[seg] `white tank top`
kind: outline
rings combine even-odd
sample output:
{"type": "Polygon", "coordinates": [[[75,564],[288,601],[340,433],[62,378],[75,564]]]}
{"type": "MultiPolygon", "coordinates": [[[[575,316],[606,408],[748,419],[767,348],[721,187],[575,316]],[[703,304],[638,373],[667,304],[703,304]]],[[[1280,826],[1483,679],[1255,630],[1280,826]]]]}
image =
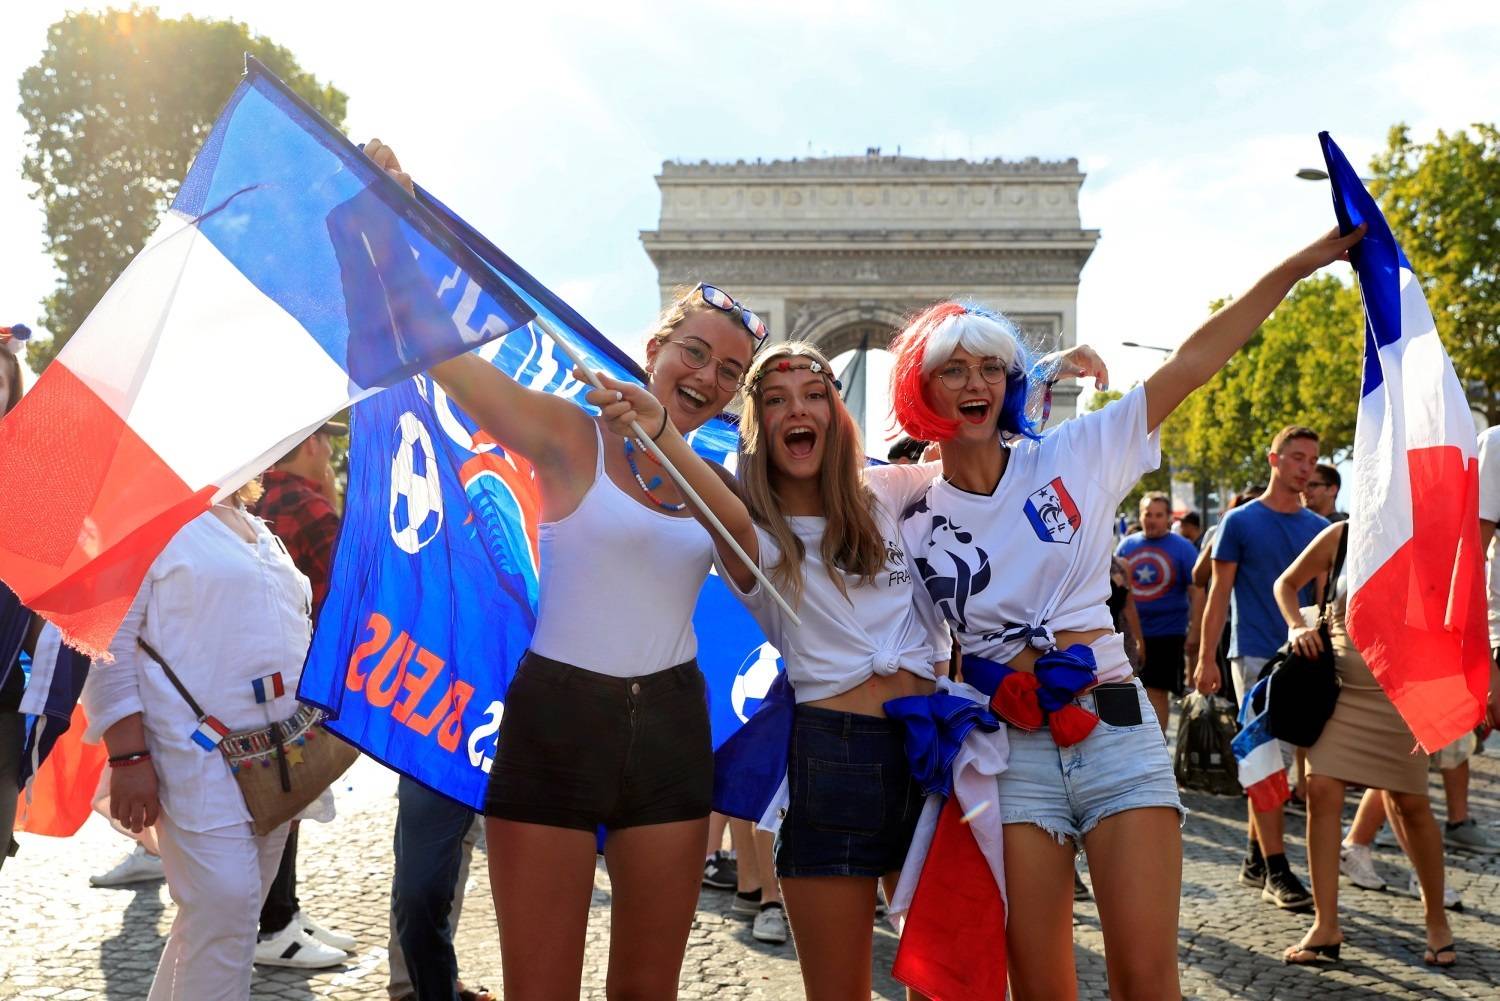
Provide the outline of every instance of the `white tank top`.
{"type": "Polygon", "coordinates": [[[650,674],[690,660],[697,654],[692,618],[698,595],[710,567],[713,549],[709,533],[695,520],[653,511],[626,495],[605,472],[604,441],[595,423],[598,448],[594,481],[575,510],[563,519],[538,525],[540,568],[538,620],[530,648],[539,655],[610,676],[629,677],[650,674]]]}

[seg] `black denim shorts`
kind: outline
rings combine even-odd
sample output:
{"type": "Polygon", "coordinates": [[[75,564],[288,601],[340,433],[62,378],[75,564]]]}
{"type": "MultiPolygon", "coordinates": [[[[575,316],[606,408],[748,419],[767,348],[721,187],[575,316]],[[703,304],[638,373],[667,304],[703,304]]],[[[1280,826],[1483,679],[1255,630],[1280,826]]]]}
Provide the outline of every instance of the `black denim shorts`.
{"type": "Polygon", "coordinates": [[[776,849],[776,870],[781,877],[849,876],[878,877],[901,869],[925,799],[912,777],[903,746],[903,728],[889,719],[798,705],[795,711],[789,771],[789,804],[776,849]]]}
{"type": "Polygon", "coordinates": [[[485,814],[495,818],[583,830],[616,829],[704,818],[711,810],[713,762],[705,682],[694,660],[648,675],[620,678],[565,664],[528,652],[509,686],[486,797],[485,814]]]}

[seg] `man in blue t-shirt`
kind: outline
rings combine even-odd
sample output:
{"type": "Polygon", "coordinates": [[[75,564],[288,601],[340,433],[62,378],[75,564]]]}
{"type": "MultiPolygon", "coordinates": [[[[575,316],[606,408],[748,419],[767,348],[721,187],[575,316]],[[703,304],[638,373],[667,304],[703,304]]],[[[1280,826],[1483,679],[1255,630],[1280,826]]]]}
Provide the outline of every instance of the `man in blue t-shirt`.
{"type": "MultiPolygon", "coordinates": [[[[1268,457],[1271,472],[1269,486],[1259,498],[1224,514],[1213,547],[1213,576],[1203,615],[1202,636],[1219,636],[1232,598],[1233,614],[1229,660],[1236,691],[1242,700],[1259,677],[1260,670],[1287,638],[1287,628],[1273,597],[1273,583],[1329,522],[1302,506],[1302,494],[1318,463],[1318,434],[1307,427],[1290,426],[1275,435],[1268,457]]],[[[1311,906],[1311,896],[1290,869],[1283,854],[1284,812],[1281,806],[1263,812],[1249,811],[1249,843],[1240,878],[1242,883],[1262,888],[1262,898],[1286,910],[1304,910],[1311,906]]],[[[1223,681],[1210,643],[1201,644],[1193,683],[1200,693],[1219,690],[1223,681]]],[[[1313,604],[1316,597],[1304,589],[1302,604],[1313,604]]]]}
{"type": "Polygon", "coordinates": [[[1167,726],[1170,696],[1182,694],[1185,669],[1185,645],[1190,617],[1201,605],[1202,589],[1192,585],[1192,570],[1198,551],[1188,539],[1170,532],[1171,520],[1170,499],[1165,493],[1153,492],[1143,496],[1140,506],[1141,531],[1121,540],[1115,553],[1127,563],[1130,589],[1138,612],[1145,648],[1139,675],[1165,734],[1167,726]]]}

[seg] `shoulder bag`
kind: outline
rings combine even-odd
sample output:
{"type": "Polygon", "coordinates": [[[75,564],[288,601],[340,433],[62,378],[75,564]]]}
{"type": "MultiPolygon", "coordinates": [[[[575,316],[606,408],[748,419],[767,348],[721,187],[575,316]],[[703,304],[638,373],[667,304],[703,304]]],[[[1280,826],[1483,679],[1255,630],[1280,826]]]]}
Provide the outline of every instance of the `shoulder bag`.
{"type": "Polygon", "coordinates": [[[1285,643],[1269,660],[1259,676],[1271,678],[1266,690],[1268,726],[1272,735],[1295,746],[1309,747],[1316,743],[1337,702],[1341,685],[1337,675],[1329,628],[1329,609],[1346,556],[1348,531],[1347,526],[1341,534],[1334,561],[1319,608],[1318,630],[1323,648],[1315,658],[1304,658],[1285,643]]]}
{"type": "MultiPolygon", "coordinates": [[[[354,746],[326,731],[322,710],[302,704],[292,717],[265,727],[226,733],[217,744],[234,776],[251,817],[254,834],[263,836],[300,814],[352,765],[360,753],[354,746]]],[[[138,645],[156,663],[202,724],[215,721],[203,710],[163,658],[143,639],[137,638],[138,645]]]]}

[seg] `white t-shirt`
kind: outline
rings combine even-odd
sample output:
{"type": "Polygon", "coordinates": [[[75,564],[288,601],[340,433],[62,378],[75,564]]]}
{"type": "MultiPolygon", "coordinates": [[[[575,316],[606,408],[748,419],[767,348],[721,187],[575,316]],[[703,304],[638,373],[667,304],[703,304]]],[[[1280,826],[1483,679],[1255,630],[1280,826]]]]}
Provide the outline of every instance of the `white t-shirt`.
{"type": "MultiPolygon", "coordinates": [[[[1159,435],[1147,432],[1145,386],[1138,386],[1119,400],[1060,425],[1037,442],[1025,438],[1010,446],[1007,465],[992,495],[971,494],[940,478],[906,514],[901,530],[905,547],[930,599],[955,632],[964,651],[1005,665],[1041,626],[1051,632],[1108,629],[1111,633],[1092,644],[1101,683],[1127,678],[1132,672],[1107,606],[1116,507],[1143,474],[1160,464],[1159,435]]],[[[1040,649],[1050,644],[1039,636],[1040,649]]]]}
{"type": "MultiPolygon", "coordinates": [[[[821,517],[788,517],[788,524],[804,544],[802,599],[797,609],[802,627],[795,627],[762,585],[740,594],[715,551],[718,570],[782,656],[798,703],[822,700],[847,692],[874,674],[890,675],[901,669],[931,679],[934,662],[948,659],[952,647],[946,629],[919,597],[916,582],[901,547],[898,523],[902,511],[937,476],[937,464],[873,466],[865,471],[866,482],[876,499],[875,517],[887,549],[887,568],[868,584],[861,584],[858,575],[843,574],[847,597],[833,584],[821,557],[821,542],[827,520],[821,517]]],[[[773,537],[757,525],[760,565],[773,582],[781,554],[773,537]]]]}
{"type": "MultiPolygon", "coordinates": [[[[1479,518],[1500,523],[1500,424],[1486,430],[1479,437],[1478,467],[1479,471],[1479,518]]],[[[1500,532],[1498,532],[1488,553],[1488,620],[1491,648],[1500,647],[1500,532]]]]}

